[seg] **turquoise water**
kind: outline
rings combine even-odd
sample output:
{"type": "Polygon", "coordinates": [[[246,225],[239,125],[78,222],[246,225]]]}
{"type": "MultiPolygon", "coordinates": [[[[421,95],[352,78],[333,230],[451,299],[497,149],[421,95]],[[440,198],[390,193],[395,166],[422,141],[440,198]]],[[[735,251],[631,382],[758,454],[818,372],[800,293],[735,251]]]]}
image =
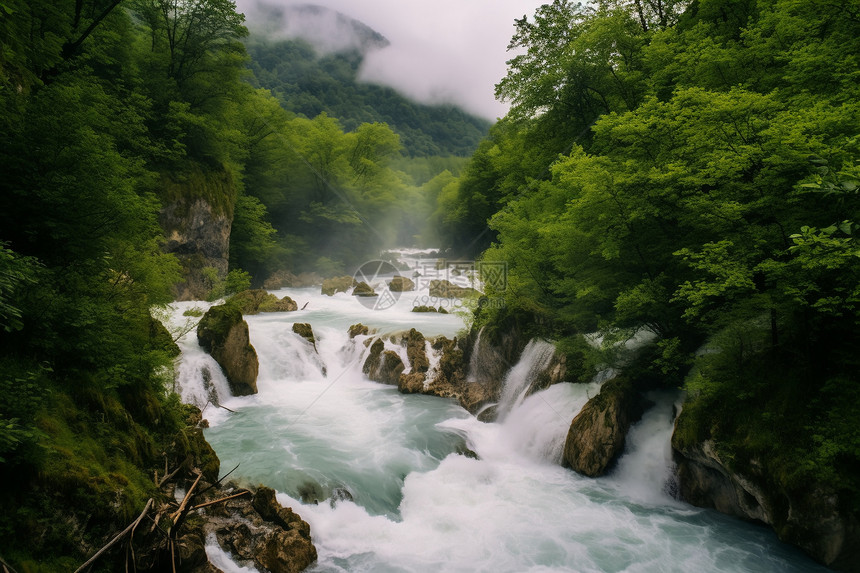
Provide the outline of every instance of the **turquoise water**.
{"type": "MultiPolygon", "coordinates": [[[[600,385],[560,384],[525,399],[512,400],[503,423],[482,424],[452,401],[417,395],[401,395],[395,388],[368,381],[361,373],[367,337],[347,338],[346,327],[359,321],[386,333],[414,327],[428,335],[453,335],[464,326],[460,316],[411,313],[408,298],[384,312],[368,309],[346,294],[323,298],[316,289],[283,289],[307,310],[246,317],[261,364],[257,395],[238,398],[227,395],[219,372],[212,373],[206,390],[200,369],[214,367],[192,337],[180,341],[184,352],[179,384],[186,399],[204,403],[212,396],[235,413],[208,404],[204,413],[212,425],[205,434],[222,460],[222,472],[239,465],[231,478],[269,485],[310,523],[320,558],[313,571],[588,572],[826,572],[796,549],[779,542],[770,530],[676,501],[663,490],[671,469],[669,445],[675,396],[655,396],[658,404],[631,432],[628,450],[613,474],[602,479],[587,479],[557,465],[569,422],[600,385]],[[317,351],[290,330],[294,322],[311,322],[317,337],[317,351]],[[468,447],[479,459],[463,455],[468,447]]],[[[229,561],[212,541],[209,552],[225,571],[252,571],[229,561]]],[[[177,316],[192,303],[177,303],[177,316]]],[[[529,372],[529,364],[521,364],[517,372],[529,372]]],[[[540,359],[537,345],[531,359],[540,359]]]]}

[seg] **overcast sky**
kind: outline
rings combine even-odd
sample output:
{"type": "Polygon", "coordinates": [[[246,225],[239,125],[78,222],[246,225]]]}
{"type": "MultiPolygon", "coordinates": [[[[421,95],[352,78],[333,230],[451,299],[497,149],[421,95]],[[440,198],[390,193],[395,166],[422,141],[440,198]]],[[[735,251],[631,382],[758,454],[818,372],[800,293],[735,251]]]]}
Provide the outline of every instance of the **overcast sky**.
{"type": "MultiPolygon", "coordinates": [[[[337,10],[370,26],[389,40],[391,45],[370,55],[366,60],[362,74],[364,79],[392,86],[411,98],[428,103],[456,103],[471,113],[493,120],[506,114],[507,107],[494,99],[494,85],[506,74],[506,62],[511,56],[506,49],[514,30],[513,20],[527,14],[531,18],[537,7],[550,0],[265,0],[267,4],[316,4],[337,10]]],[[[237,0],[239,10],[252,10],[258,0],[237,0]]]]}

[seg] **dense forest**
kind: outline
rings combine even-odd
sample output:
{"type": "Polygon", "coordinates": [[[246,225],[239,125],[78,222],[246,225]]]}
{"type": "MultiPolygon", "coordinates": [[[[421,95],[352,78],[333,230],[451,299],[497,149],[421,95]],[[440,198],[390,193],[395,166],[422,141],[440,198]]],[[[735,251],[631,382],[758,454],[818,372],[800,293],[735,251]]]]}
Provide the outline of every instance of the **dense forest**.
{"type": "MultiPolygon", "coordinates": [[[[675,447],[710,440],[734,470],[752,467],[788,496],[810,488],[827,492],[855,517],[860,509],[860,133],[860,6],[838,0],[601,0],[588,6],[557,0],[517,22],[508,72],[495,93],[512,107],[465,162],[484,124],[456,110],[405,105],[391,90],[355,83],[360,53],[319,55],[301,41],[254,42],[232,0],[0,0],[0,456],[0,557],[26,571],[73,570],[156,494],[151,472],[207,452],[186,431],[191,412],[171,389],[176,336],[152,317],[176,296],[175,285],[196,272],[212,296],[247,286],[281,270],[342,274],[386,246],[441,243],[463,256],[507,263],[505,290],[484,293],[503,302],[476,311],[473,327],[553,339],[583,379],[610,356],[614,343],[647,331],[654,338],[628,370],[642,387],[684,387],[689,395],[675,432],[675,447]],[[201,210],[227,221],[228,257],[221,268],[165,239],[165,212],[179,220],[201,210]],[[595,350],[585,336],[600,331],[605,348],[595,350]]],[[[122,565],[107,559],[98,565],[108,572],[122,565]]]]}
{"type": "Polygon", "coordinates": [[[451,244],[509,266],[506,290],[489,294],[507,302],[479,313],[476,323],[504,331],[514,325],[534,335],[551,336],[580,364],[595,360],[582,334],[601,331],[608,345],[644,329],[656,337],[638,367],[642,384],[685,385],[690,397],[676,429],[675,447],[713,439],[720,454],[738,472],[760,463],[774,490],[793,493],[817,486],[836,493],[843,507],[860,510],[860,354],[860,249],[857,242],[860,217],[860,85],[857,81],[860,46],[860,9],[852,2],[772,0],[702,0],[690,2],[599,2],[593,8],[558,0],[539,9],[533,19],[519,19],[511,47],[519,50],[496,94],[513,105],[509,114],[494,127],[458,180],[440,198],[440,221],[451,244]]]}
{"type": "Polygon", "coordinates": [[[410,244],[428,230],[427,220],[443,187],[453,179],[464,158],[408,158],[397,134],[382,122],[344,124],[324,113],[308,119],[289,112],[253,78],[244,44],[249,33],[232,0],[3,0],[0,4],[0,134],[0,365],[0,477],[5,489],[0,501],[0,556],[33,571],[73,570],[105,532],[127,522],[153,492],[152,470],[194,454],[195,442],[183,435],[188,413],[171,390],[176,333],[168,333],[150,313],[175,297],[175,285],[192,272],[200,276],[213,295],[265,279],[273,269],[308,270],[335,273],[391,244],[410,244]],[[165,212],[178,221],[201,212],[228,224],[230,276],[199,254],[171,248],[164,237],[165,212]]]}

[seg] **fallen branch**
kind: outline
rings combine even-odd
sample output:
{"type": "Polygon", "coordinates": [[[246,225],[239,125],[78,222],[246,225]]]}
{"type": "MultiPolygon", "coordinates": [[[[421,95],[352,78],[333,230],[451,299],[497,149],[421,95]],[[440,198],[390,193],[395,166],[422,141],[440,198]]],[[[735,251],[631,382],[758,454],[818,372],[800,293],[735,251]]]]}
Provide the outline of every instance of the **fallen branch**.
{"type": "Polygon", "coordinates": [[[94,561],[104,553],[118,541],[135,529],[138,524],[148,512],[153,502],[153,498],[150,498],[139,516],[131,524],[118,534],[87,561],[76,570],[75,573],[80,573],[90,566],[94,561]]]}
{"type": "Polygon", "coordinates": [[[178,519],[182,514],[186,512],[186,507],[192,495],[194,490],[202,477],[202,473],[199,473],[197,478],[187,492],[180,505],[176,512],[170,515],[170,519],[172,523],[176,524],[178,519]]]}
{"type": "Polygon", "coordinates": [[[157,484],[159,488],[163,486],[166,482],[173,478],[180,470],[184,464],[180,464],[174,471],[169,474],[165,475],[157,484]]]}
{"type": "Polygon", "coordinates": [[[199,509],[216,504],[227,501],[231,499],[237,498],[251,493],[248,489],[239,493],[197,505],[190,508],[189,511],[193,511],[199,509]]]}
{"type": "Polygon", "coordinates": [[[232,413],[236,413],[237,412],[225,406],[219,404],[218,407],[219,407],[228,411],[232,413]]]}

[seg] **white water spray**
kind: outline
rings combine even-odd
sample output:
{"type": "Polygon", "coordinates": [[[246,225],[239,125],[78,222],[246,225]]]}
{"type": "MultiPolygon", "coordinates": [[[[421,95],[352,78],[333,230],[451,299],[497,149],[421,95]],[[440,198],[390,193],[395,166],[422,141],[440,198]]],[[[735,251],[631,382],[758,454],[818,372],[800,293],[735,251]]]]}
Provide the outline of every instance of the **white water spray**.
{"type": "MultiPolygon", "coordinates": [[[[796,550],[777,542],[772,532],[677,502],[664,493],[673,398],[656,398],[657,405],[630,432],[627,450],[611,477],[586,479],[557,465],[570,421],[600,386],[607,373],[588,384],[559,383],[525,397],[536,376],[551,362],[552,345],[534,340],[506,378],[503,401],[506,415],[499,423],[484,424],[452,402],[428,396],[399,394],[395,388],[370,382],[361,373],[367,335],[348,339],[347,326],[361,322],[384,333],[416,328],[427,336],[453,335],[462,324],[458,316],[409,312],[412,302],[402,298],[391,311],[373,312],[344,294],[324,298],[316,289],[283,289],[278,296],[288,294],[308,310],[246,317],[260,362],[258,395],[226,399],[233,413],[210,406],[205,413],[212,426],[205,432],[225,467],[241,464],[234,477],[276,488],[280,502],[292,507],[309,522],[320,557],[314,572],[377,571],[421,572],[524,571],[810,572],[822,570],[796,550]],[[311,322],[316,336],[316,349],[292,332],[293,322],[311,322]],[[459,454],[467,448],[477,453],[478,460],[459,454]]],[[[180,380],[183,397],[206,396],[201,365],[208,363],[192,334],[180,342],[183,349],[180,380]]],[[[250,571],[232,564],[211,538],[206,551],[224,571],[250,571]]]]}

